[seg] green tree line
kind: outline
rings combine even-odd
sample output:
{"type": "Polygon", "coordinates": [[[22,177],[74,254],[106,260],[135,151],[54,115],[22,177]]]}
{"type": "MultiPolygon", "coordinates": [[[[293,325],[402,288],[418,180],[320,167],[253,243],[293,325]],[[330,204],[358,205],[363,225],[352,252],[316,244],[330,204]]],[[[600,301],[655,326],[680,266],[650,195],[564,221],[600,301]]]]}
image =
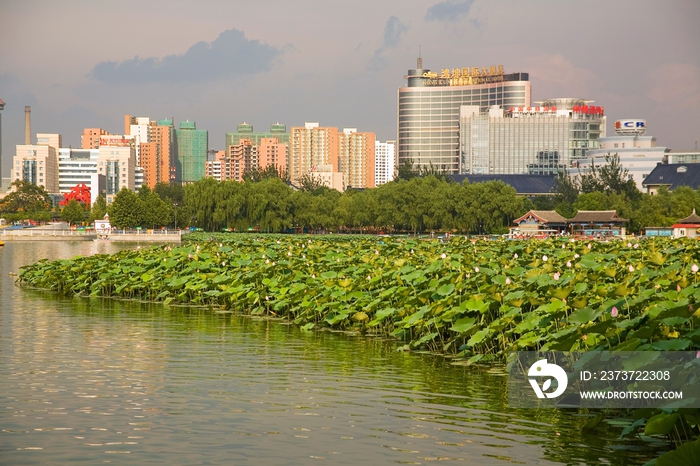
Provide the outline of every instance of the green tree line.
{"type": "MultiPolygon", "coordinates": [[[[410,164],[402,164],[398,179],[373,189],[338,191],[321,186],[312,179],[303,180],[299,190],[293,189],[279,172],[272,170],[262,170],[247,175],[244,182],[229,181],[219,182],[211,178],[185,185],[159,183],[152,190],[145,186],[137,193],[123,188],[109,207],[100,195],[86,216],[89,221],[103,218],[108,212],[113,226],[120,228],[198,227],[210,232],[225,230],[275,232],[324,230],[350,232],[400,232],[453,231],[472,234],[504,233],[515,219],[531,209],[556,211],[570,219],[580,210],[616,210],[618,215],[629,220],[628,231],[641,232],[648,226],[668,226],[691,213],[694,208],[700,210],[700,193],[688,187],[680,187],[671,192],[663,188],[655,195],[641,194],[615,156],[609,156],[606,164],[577,177],[559,176],[553,195],[530,199],[517,195],[514,188],[499,181],[459,184],[435,170],[414,170],[410,164]]],[[[41,215],[50,217],[50,199],[42,188],[17,181],[16,190],[0,201],[0,216],[42,219],[41,215]]],[[[63,211],[64,219],[74,222],[80,221],[80,210],[69,203],[63,211]]]]}

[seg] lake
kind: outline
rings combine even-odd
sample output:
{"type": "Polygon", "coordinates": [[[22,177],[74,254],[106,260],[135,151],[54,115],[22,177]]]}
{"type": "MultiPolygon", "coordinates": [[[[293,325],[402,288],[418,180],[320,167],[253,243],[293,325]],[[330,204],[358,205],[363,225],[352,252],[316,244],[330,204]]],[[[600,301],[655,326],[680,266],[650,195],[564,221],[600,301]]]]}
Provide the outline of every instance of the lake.
{"type": "Polygon", "coordinates": [[[219,313],[215,310],[107,300],[56,297],[52,294],[18,288],[13,284],[20,266],[45,258],[53,259],[109,252],[136,245],[66,241],[62,242],[7,242],[0,252],[0,464],[245,464],[286,465],[309,464],[432,464],[438,462],[496,465],[612,464],[640,465],[657,455],[650,445],[632,439],[618,440],[620,428],[606,424],[592,434],[580,430],[591,414],[574,410],[508,409],[505,373],[502,367],[463,367],[436,355],[397,351],[397,342],[342,333],[306,332],[284,322],[219,313]]]}

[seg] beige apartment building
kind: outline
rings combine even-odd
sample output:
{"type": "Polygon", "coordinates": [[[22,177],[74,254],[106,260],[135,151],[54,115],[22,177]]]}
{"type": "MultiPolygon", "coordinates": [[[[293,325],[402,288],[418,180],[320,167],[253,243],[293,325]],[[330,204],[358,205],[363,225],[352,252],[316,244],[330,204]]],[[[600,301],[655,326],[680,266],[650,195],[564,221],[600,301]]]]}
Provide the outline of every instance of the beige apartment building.
{"type": "Polygon", "coordinates": [[[339,138],[338,129],[333,127],[320,127],[318,122],[307,122],[304,127],[291,127],[290,132],[289,155],[289,175],[292,183],[299,184],[303,176],[308,174],[324,165],[330,165],[333,172],[339,172],[339,138]]]}
{"type": "Polygon", "coordinates": [[[339,171],[343,173],[345,188],[375,188],[375,134],[367,132],[357,132],[357,128],[345,128],[339,135],[339,171]]]}
{"type": "Polygon", "coordinates": [[[59,150],[52,145],[45,144],[41,145],[38,144],[34,145],[17,145],[15,156],[13,157],[12,176],[13,180],[22,180],[45,188],[48,193],[53,194],[59,194],[58,151],[59,150]]]}

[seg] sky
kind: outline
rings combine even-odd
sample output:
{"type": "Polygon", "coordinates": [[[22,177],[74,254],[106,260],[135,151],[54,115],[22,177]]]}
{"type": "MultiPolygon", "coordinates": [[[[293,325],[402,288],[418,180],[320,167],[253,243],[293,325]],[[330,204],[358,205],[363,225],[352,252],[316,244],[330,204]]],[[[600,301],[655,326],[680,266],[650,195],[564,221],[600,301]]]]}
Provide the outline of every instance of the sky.
{"type": "Polygon", "coordinates": [[[36,143],[36,133],[60,133],[65,147],[79,147],[82,129],[98,127],[115,134],[123,133],[124,115],[196,121],[197,128],[209,130],[209,148],[224,150],[226,134],[242,122],[253,123],[255,131],[266,131],[277,121],[291,127],[310,123],[375,132],[379,141],[396,139],[397,88],[404,86],[407,70],[414,67],[420,49],[424,68],[432,70],[503,65],[506,73],[527,72],[532,83],[532,101],[563,97],[590,99],[606,109],[608,136],[616,119],[637,118],[647,121],[647,134],[657,137],[657,144],[678,151],[695,149],[700,133],[700,0],[597,0],[575,1],[549,0],[352,0],[246,0],[145,0],[0,0],[0,98],[6,103],[2,118],[3,176],[7,176],[16,145],[24,143],[24,106],[30,106],[32,143],[36,143]]]}

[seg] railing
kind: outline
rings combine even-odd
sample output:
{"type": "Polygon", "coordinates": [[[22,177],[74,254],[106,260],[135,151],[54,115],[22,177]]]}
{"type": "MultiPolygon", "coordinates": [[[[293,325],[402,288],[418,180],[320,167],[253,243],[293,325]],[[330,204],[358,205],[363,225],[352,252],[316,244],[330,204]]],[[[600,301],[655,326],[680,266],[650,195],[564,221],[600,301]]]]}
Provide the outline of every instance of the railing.
{"type": "Polygon", "coordinates": [[[178,229],[169,230],[155,229],[127,229],[123,230],[117,229],[113,229],[109,230],[92,230],[93,234],[102,235],[170,235],[180,235],[187,231],[185,231],[178,229]]]}
{"type": "Polygon", "coordinates": [[[0,236],[95,236],[96,234],[94,230],[81,230],[59,229],[32,228],[18,229],[12,229],[4,228],[0,230],[0,236]]]}
{"type": "Polygon", "coordinates": [[[92,237],[102,235],[107,235],[111,236],[118,235],[181,235],[187,232],[182,230],[141,229],[141,230],[134,229],[120,230],[115,229],[109,230],[96,230],[92,229],[86,230],[60,229],[34,228],[13,229],[3,228],[0,231],[0,237],[5,236],[69,236],[73,237],[86,236],[92,237]]]}

